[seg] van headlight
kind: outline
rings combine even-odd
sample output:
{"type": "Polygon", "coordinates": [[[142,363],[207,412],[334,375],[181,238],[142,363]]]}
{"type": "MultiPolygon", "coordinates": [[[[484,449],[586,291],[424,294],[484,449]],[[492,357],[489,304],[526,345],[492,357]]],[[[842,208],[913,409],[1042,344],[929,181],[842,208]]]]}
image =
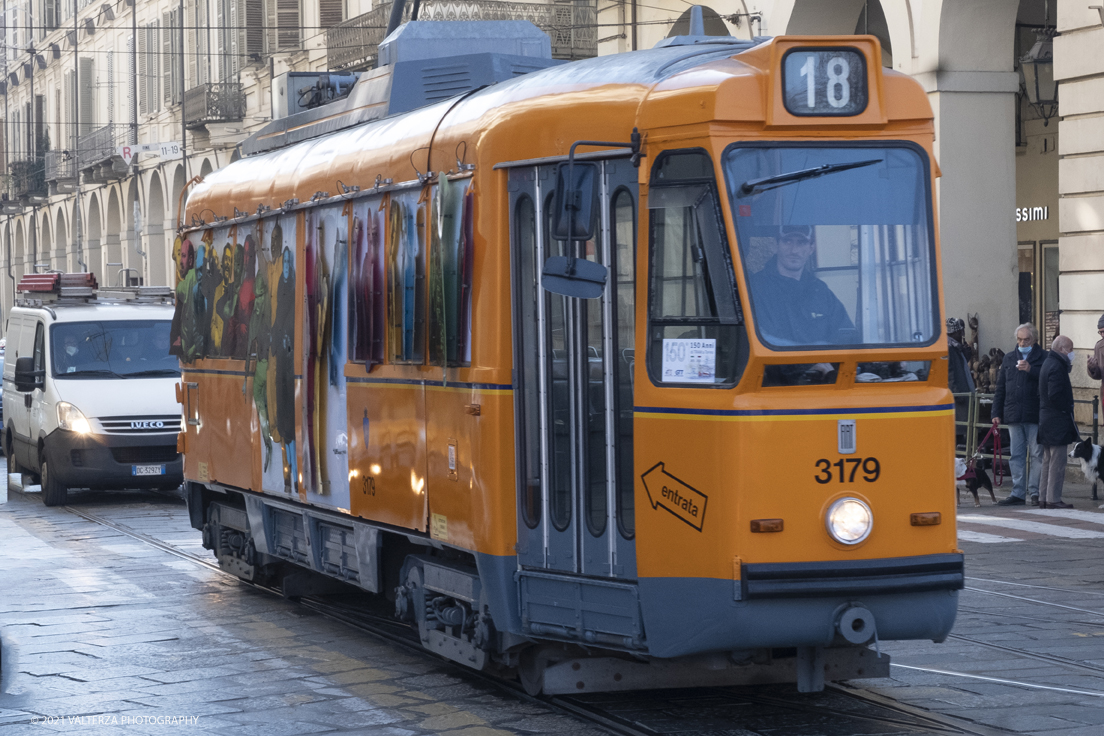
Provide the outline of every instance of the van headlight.
{"type": "Polygon", "coordinates": [[[58,427],[61,429],[75,432],[82,435],[91,433],[91,427],[89,421],[81,411],[76,407],[68,402],[61,401],[56,404],[58,427]]]}
{"type": "Polygon", "coordinates": [[[826,523],[827,529],[832,538],[843,544],[852,545],[860,543],[868,537],[872,529],[872,512],[869,506],[863,501],[849,497],[838,500],[831,505],[826,515],[826,523]]]}

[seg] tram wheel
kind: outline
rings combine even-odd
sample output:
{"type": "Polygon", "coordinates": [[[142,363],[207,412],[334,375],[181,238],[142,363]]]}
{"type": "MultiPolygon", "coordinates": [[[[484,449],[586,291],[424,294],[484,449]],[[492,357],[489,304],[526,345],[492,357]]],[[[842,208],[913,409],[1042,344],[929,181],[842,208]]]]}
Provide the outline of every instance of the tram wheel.
{"type": "Polygon", "coordinates": [[[519,680],[526,692],[531,696],[536,696],[542,693],[544,685],[544,673],[548,665],[547,659],[542,654],[542,648],[538,646],[532,646],[521,652],[517,669],[519,680]]]}

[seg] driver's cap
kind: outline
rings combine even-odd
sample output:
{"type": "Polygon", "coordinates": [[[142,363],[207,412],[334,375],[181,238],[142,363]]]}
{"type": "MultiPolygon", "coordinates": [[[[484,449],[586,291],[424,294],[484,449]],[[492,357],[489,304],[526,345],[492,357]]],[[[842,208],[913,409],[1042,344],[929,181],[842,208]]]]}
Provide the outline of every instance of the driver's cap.
{"type": "Polygon", "coordinates": [[[814,240],[814,230],[812,226],[804,225],[784,225],[780,227],[780,237],[784,237],[788,235],[800,235],[810,241],[814,240]]]}

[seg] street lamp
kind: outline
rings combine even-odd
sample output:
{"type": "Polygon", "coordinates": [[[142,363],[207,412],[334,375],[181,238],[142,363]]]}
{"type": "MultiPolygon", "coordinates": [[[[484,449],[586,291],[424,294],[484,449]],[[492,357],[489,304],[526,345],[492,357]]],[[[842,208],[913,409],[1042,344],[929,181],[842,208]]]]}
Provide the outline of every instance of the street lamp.
{"type": "Polygon", "coordinates": [[[1020,60],[1020,73],[1029,103],[1033,106],[1044,119],[1044,126],[1048,125],[1049,119],[1056,114],[1058,105],[1058,84],[1054,77],[1053,48],[1054,29],[1045,27],[1037,33],[1037,40],[1030,50],[1020,60]]]}

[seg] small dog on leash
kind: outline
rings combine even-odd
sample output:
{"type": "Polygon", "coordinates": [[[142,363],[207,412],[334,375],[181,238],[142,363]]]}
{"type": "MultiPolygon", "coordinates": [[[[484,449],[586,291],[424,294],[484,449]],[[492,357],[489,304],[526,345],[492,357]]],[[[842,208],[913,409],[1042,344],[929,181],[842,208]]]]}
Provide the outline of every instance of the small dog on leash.
{"type": "Polygon", "coordinates": [[[1068,454],[1070,458],[1074,458],[1080,461],[1082,471],[1089,483],[1093,483],[1097,481],[1099,477],[1099,462],[1101,454],[1101,446],[1093,444],[1091,438],[1087,438],[1077,443],[1076,443],[1068,454]]]}
{"type": "MultiPolygon", "coordinates": [[[[1093,444],[1091,438],[1087,438],[1074,445],[1072,450],[1068,454],[1069,458],[1074,458],[1080,461],[1081,469],[1087,480],[1090,484],[1095,483],[1100,477],[1099,463],[1101,456],[1101,446],[1093,444]]],[[[1104,509],[1104,504],[1099,507],[1104,509]]]]}
{"type": "Polygon", "coordinates": [[[981,506],[978,492],[979,488],[984,488],[988,491],[993,503],[997,503],[991,479],[984,468],[985,459],[976,459],[973,471],[973,475],[969,478],[969,469],[965,460],[961,458],[955,458],[956,493],[956,506],[959,506],[959,492],[961,488],[965,488],[973,495],[975,508],[981,506]]]}

